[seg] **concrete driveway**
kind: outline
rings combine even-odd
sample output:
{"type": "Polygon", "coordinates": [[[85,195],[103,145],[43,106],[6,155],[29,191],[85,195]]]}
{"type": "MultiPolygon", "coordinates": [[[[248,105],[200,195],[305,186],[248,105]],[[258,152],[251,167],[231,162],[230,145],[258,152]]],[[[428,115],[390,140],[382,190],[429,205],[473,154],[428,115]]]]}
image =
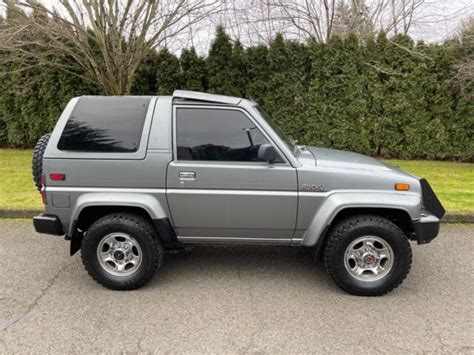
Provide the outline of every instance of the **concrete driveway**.
{"type": "Polygon", "coordinates": [[[162,268],[148,285],[140,290],[128,292],[113,292],[99,286],[84,272],[79,255],[68,257],[69,244],[61,238],[36,234],[28,220],[0,220],[0,257],[2,270],[0,288],[0,353],[142,352],[287,353],[305,352],[370,353],[443,352],[474,353],[474,267],[474,227],[443,225],[441,235],[431,244],[414,248],[414,259],[410,277],[396,290],[385,297],[365,298],[347,295],[334,286],[321,265],[315,265],[303,249],[284,247],[196,247],[190,252],[166,256],[162,268]]]}

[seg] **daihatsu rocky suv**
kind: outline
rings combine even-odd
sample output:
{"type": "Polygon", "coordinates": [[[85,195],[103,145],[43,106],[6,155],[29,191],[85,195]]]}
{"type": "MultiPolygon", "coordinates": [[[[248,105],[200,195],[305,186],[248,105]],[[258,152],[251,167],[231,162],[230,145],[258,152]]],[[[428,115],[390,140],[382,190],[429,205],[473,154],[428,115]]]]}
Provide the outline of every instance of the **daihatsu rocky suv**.
{"type": "Polygon", "coordinates": [[[111,289],[124,290],[135,289],[145,284],[160,266],[166,248],[179,248],[186,244],[203,243],[275,244],[308,247],[317,255],[322,255],[327,270],[338,286],[350,293],[360,295],[382,295],[396,288],[408,274],[412,259],[409,240],[416,240],[420,244],[427,243],[436,237],[444,210],[427,182],[379,161],[359,154],[323,148],[296,146],[285,137],[256,103],[245,99],[185,91],[175,91],[173,96],[145,97],[79,97],[71,100],[60,117],[52,134],[41,139],[35,149],[33,163],[34,176],[45,205],[45,212],[33,219],[38,233],[66,235],[72,255],[80,249],[85,268],[97,282],[111,289]]]}

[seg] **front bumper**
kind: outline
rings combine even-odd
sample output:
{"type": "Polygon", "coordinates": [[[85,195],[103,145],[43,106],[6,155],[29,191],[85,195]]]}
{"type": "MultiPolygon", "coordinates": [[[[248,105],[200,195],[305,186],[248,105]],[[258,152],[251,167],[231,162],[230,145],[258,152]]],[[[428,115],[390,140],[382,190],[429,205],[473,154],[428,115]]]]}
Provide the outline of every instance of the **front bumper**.
{"type": "Polygon", "coordinates": [[[440,226],[440,219],[445,215],[445,210],[426,179],[420,179],[420,183],[422,191],[422,195],[423,205],[421,214],[421,218],[413,223],[415,238],[418,244],[425,244],[430,242],[438,235],[440,226]]]}
{"type": "Polygon", "coordinates": [[[444,216],[445,212],[444,208],[426,179],[420,179],[420,183],[422,191],[423,208],[428,211],[439,219],[440,219],[444,216]]]}
{"type": "Polygon", "coordinates": [[[36,232],[45,234],[58,235],[64,235],[64,233],[60,221],[58,217],[53,215],[48,215],[43,213],[33,218],[33,224],[36,232]]]}
{"type": "Polygon", "coordinates": [[[425,244],[430,242],[438,235],[440,226],[440,220],[436,216],[429,214],[423,214],[419,221],[413,222],[413,224],[415,235],[415,239],[418,244],[425,244]]]}

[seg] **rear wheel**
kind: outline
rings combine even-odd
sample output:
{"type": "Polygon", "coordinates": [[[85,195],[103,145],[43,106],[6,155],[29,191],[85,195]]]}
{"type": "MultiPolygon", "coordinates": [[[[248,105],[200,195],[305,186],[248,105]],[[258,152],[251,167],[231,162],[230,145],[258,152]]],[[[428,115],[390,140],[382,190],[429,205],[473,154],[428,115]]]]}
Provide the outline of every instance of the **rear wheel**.
{"type": "Polygon", "coordinates": [[[118,213],[108,215],[95,222],[87,231],[82,241],[81,255],[84,266],[92,278],[105,287],[116,290],[131,290],[141,287],[151,279],[161,264],[164,254],[164,249],[153,227],[148,221],[141,217],[133,214],[118,213]]]}
{"type": "Polygon", "coordinates": [[[410,269],[412,258],[411,248],[408,240],[403,231],[390,221],[382,217],[373,215],[365,215],[351,217],[342,221],[332,229],[328,237],[324,253],[324,262],[329,274],[340,288],[352,294],[367,296],[374,296],[386,294],[399,286],[406,277],[410,269]]]}

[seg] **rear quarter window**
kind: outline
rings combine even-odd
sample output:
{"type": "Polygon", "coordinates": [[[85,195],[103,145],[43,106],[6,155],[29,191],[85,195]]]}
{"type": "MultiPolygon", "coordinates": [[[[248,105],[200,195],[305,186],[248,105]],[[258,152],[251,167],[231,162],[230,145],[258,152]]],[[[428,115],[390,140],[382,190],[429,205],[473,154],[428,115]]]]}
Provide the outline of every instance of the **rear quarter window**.
{"type": "Polygon", "coordinates": [[[135,152],[138,150],[146,116],[151,99],[150,97],[84,97],[79,99],[70,116],[61,135],[57,146],[59,150],[66,151],[105,152],[135,152]]]}

